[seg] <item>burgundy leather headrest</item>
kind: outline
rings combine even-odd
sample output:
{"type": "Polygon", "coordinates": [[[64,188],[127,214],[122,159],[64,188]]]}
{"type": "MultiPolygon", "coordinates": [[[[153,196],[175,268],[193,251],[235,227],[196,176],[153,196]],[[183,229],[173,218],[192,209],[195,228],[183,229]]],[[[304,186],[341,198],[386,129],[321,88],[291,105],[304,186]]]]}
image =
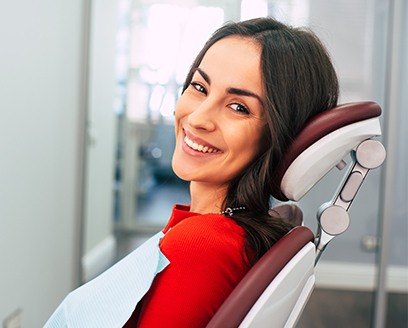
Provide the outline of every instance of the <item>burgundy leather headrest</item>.
{"type": "Polygon", "coordinates": [[[322,112],[308,120],[300,132],[287,149],[282,160],[279,164],[274,173],[272,184],[273,190],[272,195],[277,199],[284,201],[288,200],[281,190],[281,181],[287,169],[300,154],[318,140],[330,133],[350,124],[376,117],[381,116],[381,107],[375,102],[368,101],[364,102],[359,102],[344,104],[330,110],[322,112]]]}

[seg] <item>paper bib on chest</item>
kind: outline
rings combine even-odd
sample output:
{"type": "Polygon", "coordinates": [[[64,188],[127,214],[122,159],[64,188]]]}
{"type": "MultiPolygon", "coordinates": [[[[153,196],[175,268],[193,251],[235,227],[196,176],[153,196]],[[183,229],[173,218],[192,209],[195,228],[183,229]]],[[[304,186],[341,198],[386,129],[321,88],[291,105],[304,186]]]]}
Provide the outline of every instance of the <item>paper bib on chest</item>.
{"type": "Polygon", "coordinates": [[[45,324],[44,328],[57,328],[64,327],[71,328],[83,327],[89,328],[98,327],[115,328],[122,327],[128,320],[132,314],[137,304],[149,289],[157,273],[161,271],[170,263],[160,250],[159,245],[160,239],[164,236],[163,232],[159,232],[148,240],[119,262],[103,273],[94,279],[75,290],[68,295],[45,324]]]}

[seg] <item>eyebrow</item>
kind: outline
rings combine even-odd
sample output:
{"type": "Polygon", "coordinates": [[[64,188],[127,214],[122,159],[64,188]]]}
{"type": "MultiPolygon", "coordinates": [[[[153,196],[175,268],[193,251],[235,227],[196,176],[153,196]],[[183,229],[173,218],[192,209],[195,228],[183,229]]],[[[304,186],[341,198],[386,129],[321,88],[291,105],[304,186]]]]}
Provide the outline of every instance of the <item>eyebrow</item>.
{"type": "Polygon", "coordinates": [[[201,68],[197,67],[196,69],[197,73],[198,71],[199,73],[208,84],[211,84],[211,80],[207,73],[204,72],[201,68]]]}
{"type": "MultiPolygon", "coordinates": [[[[238,95],[254,97],[255,98],[263,105],[263,101],[261,97],[255,93],[251,91],[244,89],[243,89],[231,87],[227,89],[227,92],[230,94],[234,94],[238,95]]],[[[211,80],[208,74],[204,72],[201,68],[197,67],[196,70],[203,78],[208,84],[211,84],[211,80]]]]}

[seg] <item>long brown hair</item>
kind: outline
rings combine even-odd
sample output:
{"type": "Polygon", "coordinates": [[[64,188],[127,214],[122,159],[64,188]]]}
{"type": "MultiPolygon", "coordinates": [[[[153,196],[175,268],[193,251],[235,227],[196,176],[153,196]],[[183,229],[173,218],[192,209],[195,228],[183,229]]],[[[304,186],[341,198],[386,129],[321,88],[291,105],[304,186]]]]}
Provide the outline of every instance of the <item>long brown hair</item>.
{"type": "Polygon", "coordinates": [[[271,18],[259,18],[236,23],[228,23],[216,31],[207,42],[194,61],[185,81],[183,92],[189,85],[195,70],[200,64],[206,52],[214,43],[223,38],[234,35],[253,39],[262,46],[261,61],[263,84],[266,96],[264,109],[267,117],[267,128],[265,132],[263,141],[266,145],[261,152],[248,167],[230,182],[224,204],[224,208],[245,206],[245,210],[236,212],[231,218],[245,229],[247,243],[254,255],[253,260],[257,260],[281,237],[292,227],[279,217],[271,217],[268,213],[270,205],[272,174],[287,147],[308,119],[320,112],[335,107],[337,103],[339,89],[336,73],[325,48],[315,34],[307,29],[290,27],[271,18]]]}

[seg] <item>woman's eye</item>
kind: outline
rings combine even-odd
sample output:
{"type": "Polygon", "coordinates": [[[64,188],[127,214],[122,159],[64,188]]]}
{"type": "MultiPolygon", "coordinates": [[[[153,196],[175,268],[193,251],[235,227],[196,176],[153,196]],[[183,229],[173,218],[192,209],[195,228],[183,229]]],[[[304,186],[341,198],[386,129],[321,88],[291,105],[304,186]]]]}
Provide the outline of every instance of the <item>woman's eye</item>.
{"type": "Polygon", "coordinates": [[[234,103],[229,106],[233,109],[233,110],[244,114],[248,114],[250,113],[247,107],[241,104],[237,103],[234,103]]]}
{"type": "Polygon", "coordinates": [[[206,95],[207,94],[207,90],[200,84],[196,82],[191,82],[190,85],[197,90],[197,91],[206,95]]]}

